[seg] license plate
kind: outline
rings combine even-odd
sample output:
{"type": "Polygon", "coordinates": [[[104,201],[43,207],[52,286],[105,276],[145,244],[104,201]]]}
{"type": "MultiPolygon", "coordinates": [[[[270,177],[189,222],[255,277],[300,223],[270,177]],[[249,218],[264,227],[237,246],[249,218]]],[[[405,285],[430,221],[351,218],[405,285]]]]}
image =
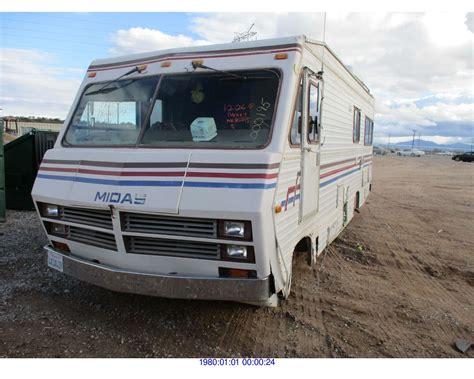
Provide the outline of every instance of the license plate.
{"type": "Polygon", "coordinates": [[[63,258],[61,255],[54,252],[48,251],[47,263],[49,267],[59,271],[63,273],[63,258]]]}

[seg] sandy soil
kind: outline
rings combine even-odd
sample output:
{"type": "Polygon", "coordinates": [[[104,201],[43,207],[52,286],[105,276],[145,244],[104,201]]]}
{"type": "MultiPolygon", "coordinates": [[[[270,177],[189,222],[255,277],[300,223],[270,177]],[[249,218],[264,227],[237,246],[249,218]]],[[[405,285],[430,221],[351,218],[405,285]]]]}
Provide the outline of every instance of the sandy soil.
{"type": "Polygon", "coordinates": [[[309,269],[301,259],[297,259],[292,295],[278,308],[260,308],[234,303],[172,300],[114,293],[73,279],[47,269],[42,260],[41,247],[46,241],[35,214],[31,212],[8,212],[8,223],[0,226],[3,239],[0,254],[0,357],[186,357],[221,356],[321,357],[474,357],[473,350],[463,355],[452,347],[457,338],[474,340],[474,195],[473,184],[474,164],[453,162],[449,157],[375,157],[373,189],[368,201],[337,240],[321,255],[316,270],[309,269]]]}

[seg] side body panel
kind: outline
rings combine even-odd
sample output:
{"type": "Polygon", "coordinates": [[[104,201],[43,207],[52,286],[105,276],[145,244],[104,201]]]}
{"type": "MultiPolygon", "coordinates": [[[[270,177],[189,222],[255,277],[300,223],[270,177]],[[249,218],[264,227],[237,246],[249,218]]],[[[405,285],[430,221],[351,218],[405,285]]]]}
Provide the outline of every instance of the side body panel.
{"type": "MultiPolygon", "coordinates": [[[[285,284],[289,286],[291,279],[291,266],[294,249],[298,242],[305,237],[310,237],[313,245],[314,252],[318,254],[337,237],[353,216],[356,194],[359,193],[359,206],[363,204],[368,194],[371,181],[371,168],[372,146],[364,146],[364,121],[366,116],[373,120],[374,110],[374,99],[330,52],[326,51],[324,55],[324,86],[322,107],[320,161],[319,202],[319,209],[316,215],[298,223],[300,194],[299,184],[301,151],[299,146],[291,146],[287,140],[276,191],[275,204],[282,205],[282,211],[274,216],[278,246],[280,252],[281,264],[287,275],[285,284]],[[354,107],[361,109],[360,134],[359,143],[353,143],[353,117],[354,107]]],[[[299,69],[300,71],[306,66],[316,72],[320,71],[321,65],[322,45],[307,43],[299,69]]],[[[291,121],[288,122],[287,133],[291,127],[291,121]]],[[[295,93],[298,86],[294,83],[295,93]]]]}

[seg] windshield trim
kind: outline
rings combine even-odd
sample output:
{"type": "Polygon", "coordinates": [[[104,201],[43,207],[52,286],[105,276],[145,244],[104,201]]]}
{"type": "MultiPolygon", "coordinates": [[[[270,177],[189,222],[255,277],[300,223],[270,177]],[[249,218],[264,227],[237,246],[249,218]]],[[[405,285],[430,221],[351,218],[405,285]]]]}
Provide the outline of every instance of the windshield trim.
{"type": "MultiPolygon", "coordinates": [[[[281,89],[284,76],[282,69],[278,67],[262,67],[258,68],[247,68],[227,71],[230,72],[237,72],[245,70],[251,71],[268,70],[274,71],[278,76],[278,84],[276,96],[276,105],[272,117],[268,138],[265,144],[257,147],[231,147],[195,146],[191,147],[161,146],[154,146],[139,144],[145,132],[147,123],[153,110],[153,106],[150,106],[141,126],[136,142],[133,144],[123,144],[109,145],[105,144],[99,145],[77,145],[69,143],[66,139],[68,131],[71,126],[73,116],[79,107],[81,100],[89,87],[94,85],[116,81],[117,80],[96,81],[85,86],[78,100],[74,110],[61,140],[61,146],[67,148],[90,148],[94,149],[101,148],[113,149],[120,148],[151,149],[182,150],[262,150],[269,146],[273,139],[274,125],[280,101],[281,89]]],[[[138,79],[155,77],[159,77],[158,82],[153,94],[152,103],[156,99],[163,78],[168,76],[185,75],[203,75],[211,73],[208,71],[198,72],[169,73],[165,74],[161,73],[141,76],[138,79]]],[[[124,78],[120,80],[129,80],[133,78],[124,78]]]]}

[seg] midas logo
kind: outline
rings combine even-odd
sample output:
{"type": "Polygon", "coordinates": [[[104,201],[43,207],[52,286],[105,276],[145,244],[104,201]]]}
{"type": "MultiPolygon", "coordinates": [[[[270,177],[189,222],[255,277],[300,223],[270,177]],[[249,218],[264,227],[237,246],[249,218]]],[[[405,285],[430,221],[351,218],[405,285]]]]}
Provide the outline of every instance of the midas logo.
{"type": "Polygon", "coordinates": [[[140,194],[142,195],[137,194],[133,195],[133,197],[131,193],[126,193],[124,194],[116,192],[97,192],[95,196],[94,201],[99,202],[109,203],[130,204],[141,205],[145,204],[146,194],[140,194]]]}

